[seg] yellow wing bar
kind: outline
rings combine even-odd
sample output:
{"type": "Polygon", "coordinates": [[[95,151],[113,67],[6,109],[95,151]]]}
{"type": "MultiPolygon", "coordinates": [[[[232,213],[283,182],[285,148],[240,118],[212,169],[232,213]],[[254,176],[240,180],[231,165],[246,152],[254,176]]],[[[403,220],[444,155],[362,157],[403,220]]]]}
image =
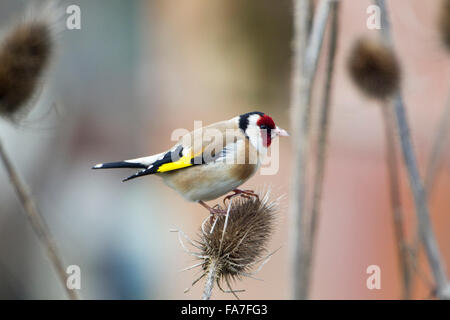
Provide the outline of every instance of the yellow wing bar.
{"type": "Polygon", "coordinates": [[[160,165],[158,169],[157,168],[157,172],[166,172],[180,169],[188,167],[193,166],[193,163],[190,161],[197,156],[202,154],[202,152],[199,152],[193,156],[190,154],[186,155],[182,157],[178,160],[174,162],[171,162],[160,165]]]}

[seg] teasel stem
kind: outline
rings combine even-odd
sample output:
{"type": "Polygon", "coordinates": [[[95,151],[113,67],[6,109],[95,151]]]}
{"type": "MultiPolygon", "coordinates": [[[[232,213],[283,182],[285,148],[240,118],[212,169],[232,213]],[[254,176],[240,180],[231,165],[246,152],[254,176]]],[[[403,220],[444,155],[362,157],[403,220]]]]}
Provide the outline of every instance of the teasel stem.
{"type": "Polygon", "coordinates": [[[446,299],[450,298],[450,289],[448,285],[444,265],[441,258],[437,242],[432,228],[425,190],[419,174],[410,136],[406,120],[406,114],[404,109],[402,97],[398,94],[395,99],[395,107],[397,124],[401,141],[404,160],[408,172],[411,188],[413,193],[420,233],[431,269],[437,290],[438,296],[446,299]]]}
{"type": "Polygon", "coordinates": [[[319,121],[318,140],[317,142],[318,146],[315,172],[313,188],[313,195],[310,225],[309,229],[310,233],[308,250],[305,261],[307,265],[305,273],[307,274],[306,278],[309,282],[308,287],[308,294],[312,276],[311,267],[313,264],[315,244],[316,233],[318,226],[323,187],[328,135],[329,130],[330,106],[330,101],[332,89],[332,83],[335,60],[336,49],[338,37],[338,24],[339,2],[336,1],[331,3],[331,20],[329,45],[326,66],[326,76],[324,90],[324,94],[320,110],[319,121]]]}
{"type": "Polygon", "coordinates": [[[412,275],[410,265],[408,246],[404,232],[404,226],[403,215],[400,196],[400,189],[398,165],[395,143],[395,128],[394,117],[392,113],[392,106],[386,101],[384,101],[384,105],[380,105],[384,125],[385,137],[385,154],[389,185],[390,206],[392,211],[394,230],[401,275],[402,275],[402,280],[403,299],[411,299],[412,281],[411,282],[412,275]]]}
{"type": "MultiPolygon", "coordinates": [[[[448,141],[448,135],[450,123],[450,96],[449,96],[443,112],[443,115],[440,119],[428,161],[425,177],[425,187],[427,199],[430,200],[437,174],[441,166],[442,154],[447,141],[448,141]]],[[[418,263],[418,254],[420,247],[420,229],[418,225],[411,250],[412,267],[416,268],[418,263]]]]}
{"type": "Polygon", "coordinates": [[[293,144],[293,162],[291,186],[290,207],[291,222],[290,237],[291,275],[292,279],[291,284],[291,294],[293,299],[299,299],[303,296],[302,291],[300,272],[303,259],[302,255],[305,237],[304,236],[304,224],[305,178],[305,163],[307,151],[307,141],[305,124],[309,121],[308,108],[308,102],[307,98],[309,87],[305,72],[305,54],[309,34],[308,29],[312,14],[311,8],[312,4],[312,0],[294,0],[294,24],[292,86],[291,91],[291,121],[293,144]]]}
{"type": "Polygon", "coordinates": [[[56,242],[55,242],[43,217],[39,212],[35,202],[24,182],[20,179],[19,175],[14,167],[0,140],[0,157],[7,172],[11,183],[13,186],[22,206],[31,225],[33,230],[46,249],[47,255],[54,267],[62,286],[66,291],[68,297],[73,300],[78,300],[79,298],[77,292],[68,288],[66,284],[66,274],[63,262],[57,248],[56,242]]]}
{"type": "Polygon", "coordinates": [[[308,238],[305,229],[307,225],[305,212],[306,204],[306,190],[307,162],[309,151],[309,141],[311,110],[311,95],[324,35],[326,23],[328,19],[330,4],[332,0],[320,0],[312,24],[311,34],[308,39],[308,23],[310,17],[312,1],[296,0],[294,4],[294,59],[293,80],[291,102],[292,124],[295,149],[294,154],[294,163],[291,198],[291,212],[292,222],[291,233],[293,282],[292,280],[292,294],[294,299],[307,299],[308,280],[305,272],[306,254],[308,238]]]}
{"type": "MultiPolygon", "coordinates": [[[[418,223],[422,240],[432,272],[436,287],[437,297],[445,299],[450,299],[450,287],[448,284],[444,266],[433,229],[431,224],[426,195],[424,186],[420,176],[412,143],[405,109],[400,89],[394,97],[394,107],[398,133],[402,150],[403,157],[409,178],[410,185],[413,195],[418,223]]],[[[389,19],[384,0],[374,0],[375,4],[379,6],[380,10],[382,26],[381,32],[386,41],[393,47],[393,44],[390,31],[389,19]]]]}

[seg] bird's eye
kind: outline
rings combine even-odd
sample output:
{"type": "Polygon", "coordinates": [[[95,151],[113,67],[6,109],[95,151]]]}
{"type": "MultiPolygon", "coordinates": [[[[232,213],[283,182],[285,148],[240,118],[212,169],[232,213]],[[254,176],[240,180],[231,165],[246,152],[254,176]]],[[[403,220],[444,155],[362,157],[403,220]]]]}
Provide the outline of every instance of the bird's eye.
{"type": "Polygon", "coordinates": [[[262,129],[267,129],[267,125],[263,124],[259,127],[262,129]]]}

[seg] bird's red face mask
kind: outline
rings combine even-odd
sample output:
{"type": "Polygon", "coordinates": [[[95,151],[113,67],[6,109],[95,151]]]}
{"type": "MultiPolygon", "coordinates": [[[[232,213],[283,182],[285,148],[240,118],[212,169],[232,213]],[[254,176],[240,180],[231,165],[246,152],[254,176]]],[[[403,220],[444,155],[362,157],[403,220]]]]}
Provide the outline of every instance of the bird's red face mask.
{"type": "Polygon", "coordinates": [[[272,139],[277,136],[288,136],[288,133],[284,130],[276,126],[273,120],[270,116],[266,115],[264,115],[260,117],[261,118],[257,121],[257,125],[260,129],[262,140],[263,145],[264,147],[268,147],[272,144],[272,139]]]}
{"type": "Polygon", "coordinates": [[[264,147],[269,147],[271,144],[272,139],[271,132],[272,129],[275,129],[275,124],[273,120],[270,116],[266,115],[264,115],[260,117],[261,118],[257,121],[257,125],[260,129],[260,131],[264,147]]]}

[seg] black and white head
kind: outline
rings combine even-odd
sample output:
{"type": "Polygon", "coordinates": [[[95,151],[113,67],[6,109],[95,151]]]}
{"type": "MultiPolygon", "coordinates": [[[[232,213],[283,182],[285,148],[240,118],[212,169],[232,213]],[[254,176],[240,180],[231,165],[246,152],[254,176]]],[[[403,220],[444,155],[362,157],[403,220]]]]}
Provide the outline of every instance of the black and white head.
{"type": "Polygon", "coordinates": [[[239,127],[241,129],[252,144],[257,150],[266,150],[271,144],[274,139],[279,136],[290,136],[285,130],[278,127],[275,123],[271,117],[261,112],[256,111],[240,115],[237,119],[238,119],[239,127]]]}

